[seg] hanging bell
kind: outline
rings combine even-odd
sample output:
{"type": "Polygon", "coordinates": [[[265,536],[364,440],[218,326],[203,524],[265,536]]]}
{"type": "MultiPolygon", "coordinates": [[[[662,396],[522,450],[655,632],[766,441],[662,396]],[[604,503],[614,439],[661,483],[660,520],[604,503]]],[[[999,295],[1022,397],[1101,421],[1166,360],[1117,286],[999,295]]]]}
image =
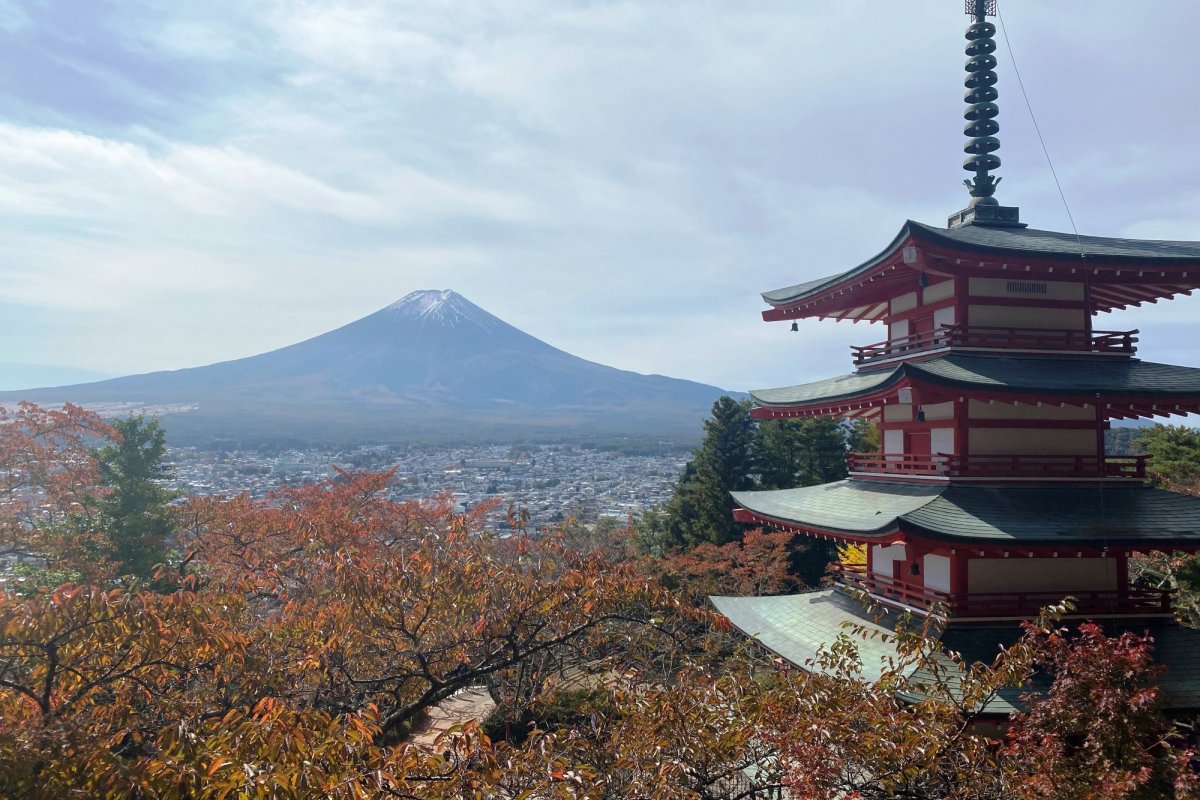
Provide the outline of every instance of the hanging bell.
{"type": "Polygon", "coordinates": [[[790,330],[793,332],[798,332],[799,328],[798,326],[798,322],[794,321],[792,322],[790,330]]]}

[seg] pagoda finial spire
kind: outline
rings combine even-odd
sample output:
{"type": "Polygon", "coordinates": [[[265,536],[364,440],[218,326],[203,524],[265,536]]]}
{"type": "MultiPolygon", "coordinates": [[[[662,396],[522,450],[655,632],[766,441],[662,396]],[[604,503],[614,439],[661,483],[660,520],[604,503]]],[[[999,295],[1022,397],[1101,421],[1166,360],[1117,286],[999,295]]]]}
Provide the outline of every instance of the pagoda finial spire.
{"type": "Polygon", "coordinates": [[[968,106],[964,116],[968,122],[963,131],[969,139],[963,150],[969,154],[963,165],[965,170],[976,174],[972,180],[964,181],[972,198],[971,205],[983,204],[996,205],[995,190],[1001,179],[989,173],[1000,166],[1002,160],[994,153],[1001,145],[995,135],[1000,128],[995,118],[1000,112],[995,102],[999,94],[995,86],[997,80],[994,36],[997,28],[985,18],[997,13],[996,0],[966,0],[966,12],[974,18],[966,32],[967,45],[965,51],[967,57],[965,86],[967,90],[964,98],[968,106]]]}
{"type": "Polygon", "coordinates": [[[972,179],[964,181],[971,197],[968,207],[950,218],[949,225],[953,227],[974,223],[1013,226],[1020,225],[1018,208],[1000,206],[994,195],[1001,178],[990,174],[1002,164],[995,152],[1001,145],[995,134],[999,132],[997,99],[996,46],[995,38],[996,28],[986,17],[997,15],[997,0],[965,0],[965,12],[973,18],[966,31],[966,92],[964,99],[966,103],[964,134],[969,138],[963,149],[968,155],[963,164],[964,169],[975,174],[972,179]]]}

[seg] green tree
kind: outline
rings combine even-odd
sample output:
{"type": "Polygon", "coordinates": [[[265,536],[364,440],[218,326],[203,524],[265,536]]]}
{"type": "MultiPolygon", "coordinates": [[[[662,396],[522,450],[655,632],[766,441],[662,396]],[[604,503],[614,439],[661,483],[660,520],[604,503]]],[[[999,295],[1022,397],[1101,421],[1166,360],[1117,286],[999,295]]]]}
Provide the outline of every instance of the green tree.
{"type": "Polygon", "coordinates": [[[871,419],[859,418],[851,421],[846,429],[846,443],[848,451],[854,453],[879,453],[882,448],[881,436],[877,425],[871,419]]]}
{"type": "Polygon", "coordinates": [[[97,450],[95,454],[99,468],[100,483],[110,491],[100,500],[100,522],[111,542],[111,554],[123,574],[149,579],[156,565],[166,561],[168,538],[174,533],[174,520],[168,504],[178,495],[161,484],[174,474],[166,459],[165,433],[158,420],[139,416],[132,416],[112,423],[118,435],[113,443],[97,450]]]}
{"type": "Polygon", "coordinates": [[[846,476],[847,429],[831,416],[799,419],[763,421],[758,424],[753,443],[754,466],[759,478],[759,487],[765,489],[779,489],[818,484],[838,480],[846,476]]]}
{"type": "Polygon", "coordinates": [[[1151,476],[1156,482],[1175,488],[1186,489],[1200,481],[1200,431],[1186,426],[1157,424],[1140,430],[1134,443],[1150,457],[1149,470],[1151,476]]]}
{"type": "Polygon", "coordinates": [[[742,526],[731,517],[735,504],[729,492],[753,488],[751,448],[754,434],[748,401],[738,402],[725,395],[714,402],[711,418],[704,423],[705,437],[701,445],[694,453],[676,487],[675,493],[666,506],[665,537],[668,543],[676,545],[723,544],[740,539],[742,526]]]}

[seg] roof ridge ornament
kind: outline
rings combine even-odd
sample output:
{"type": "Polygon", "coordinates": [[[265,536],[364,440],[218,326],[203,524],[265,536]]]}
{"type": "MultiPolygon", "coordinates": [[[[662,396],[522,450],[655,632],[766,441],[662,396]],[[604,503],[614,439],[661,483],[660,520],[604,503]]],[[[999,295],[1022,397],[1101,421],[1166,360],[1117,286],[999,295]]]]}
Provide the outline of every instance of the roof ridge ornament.
{"type": "Polygon", "coordinates": [[[1018,207],[1000,206],[994,195],[1001,178],[990,174],[1002,164],[995,152],[1001,145],[995,134],[999,131],[998,117],[996,58],[995,25],[985,19],[998,13],[997,0],[965,0],[965,12],[974,19],[966,30],[966,73],[964,99],[968,106],[964,116],[967,121],[963,133],[969,138],[963,149],[968,155],[963,164],[964,169],[975,174],[973,179],[964,181],[972,198],[967,208],[950,217],[948,227],[952,228],[970,224],[1021,226],[1018,207]]]}

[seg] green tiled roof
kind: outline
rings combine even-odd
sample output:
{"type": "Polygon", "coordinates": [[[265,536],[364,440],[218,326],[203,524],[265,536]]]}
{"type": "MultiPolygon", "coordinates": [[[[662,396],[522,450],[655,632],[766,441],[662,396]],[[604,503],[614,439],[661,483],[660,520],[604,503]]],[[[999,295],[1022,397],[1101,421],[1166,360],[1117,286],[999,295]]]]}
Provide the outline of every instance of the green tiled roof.
{"type": "Polygon", "coordinates": [[[1101,487],[992,487],[945,484],[934,485],[849,479],[824,485],[784,490],[733,493],[734,500],[742,507],[769,520],[869,537],[898,530],[944,540],[996,544],[1013,543],[1088,546],[1200,541],[1200,498],[1139,486],[1101,487]]]}
{"type": "Polygon", "coordinates": [[[902,528],[916,532],[926,532],[937,537],[989,541],[1064,543],[1133,543],[1168,540],[1200,541],[1200,498],[1142,486],[1100,487],[1059,487],[1037,488],[952,486],[932,501],[902,516],[902,528]]]}
{"type": "Polygon", "coordinates": [[[996,227],[969,225],[952,229],[939,228],[908,220],[895,238],[883,251],[859,265],[834,275],[763,293],[762,298],[771,305],[790,303],[816,293],[823,288],[866,272],[890,256],[910,235],[918,239],[961,249],[992,253],[1007,253],[1032,257],[1072,257],[1078,259],[1081,253],[1107,262],[1158,263],[1187,263],[1200,261],[1200,242],[1131,239],[1087,236],[1025,228],[996,227]]]}
{"type": "Polygon", "coordinates": [[[798,386],[752,391],[751,396],[759,404],[769,406],[801,404],[824,400],[831,400],[868,394],[898,380],[903,374],[899,365],[885,368],[854,373],[798,386]]]}
{"type": "Polygon", "coordinates": [[[894,365],[796,386],[752,391],[751,396],[759,404],[768,407],[803,405],[863,396],[907,377],[934,384],[964,388],[1019,392],[1040,391],[1071,395],[1154,398],[1163,400],[1193,398],[1200,394],[1200,368],[1161,364],[1132,359],[1077,359],[972,355],[952,353],[942,357],[894,365]]]}
{"type": "MultiPolygon", "coordinates": [[[[894,632],[894,613],[872,622],[859,602],[839,591],[828,590],[794,595],[765,597],[711,597],[713,604],[735,627],[790,663],[805,669],[814,669],[813,660],[821,648],[831,644],[841,635],[851,635],[855,627],[869,636],[852,636],[862,665],[862,678],[875,681],[882,673],[888,660],[897,658],[896,649],[879,635],[894,632]]],[[[1166,673],[1158,682],[1167,710],[1194,710],[1200,708],[1200,630],[1181,627],[1168,621],[1104,623],[1105,634],[1113,637],[1129,630],[1139,635],[1148,632],[1155,640],[1155,660],[1166,667],[1166,673]]],[[[1022,635],[1018,625],[982,626],[952,624],[938,637],[945,650],[960,653],[964,661],[989,663],[1001,647],[1013,644],[1022,635]]],[[[1021,696],[1045,690],[1050,685],[1046,675],[1037,675],[1024,687],[1006,689],[985,708],[986,713],[1006,714],[1023,706],[1021,696]]],[[[914,670],[910,675],[918,680],[928,676],[914,670]]],[[[937,658],[950,668],[950,659],[943,654],[937,658]]]]}
{"type": "Polygon", "coordinates": [[[995,251],[1033,256],[1079,256],[1082,252],[1088,256],[1107,260],[1195,262],[1200,259],[1200,241],[1145,240],[1109,237],[1077,236],[1073,233],[1048,231],[1028,228],[1013,228],[970,225],[949,229],[908,221],[905,228],[919,238],[984,251],[995,251]]]}
{"type": "Polygon", "coordinates": [[[938,497],[945,489],[945,485],[926,485],[859,481],[850,479],[821,485],[791,489],[732,493],[733,498],[741,506],[767,517],[842,531],[869,534],[879,534],[895,527],[897,518],[918,510],[938,497]]]}
{"type": "Polygon", "coordinates": [[[906,364],[906,372],[934,383],[975,388],[993,387],[1008,390],[1041,390],[1108,397],[1142,396],[1151,397],[1190,397],[1200,393],[1200,368],[1161,364],[1133,359],[1052,359],[979,355],[951,354],[946,357],[906,364]]]}
{"type": "MultiPolygon", "coordinates": [[[[893,643],[886,640],[895,632],[896,614],[890,610],[874,621],[857,600],[840,591],[826,590],[794,595],[758,597],[710,597],[711,603],[738,629],[790,663],[803,669],[817,669],[815,660],[819,652],[844,635],[855,644],[863,680],[875,681],[900,657],[893,643]]],[[[937,635],[946,651],[960,652],[965,660],[991,662],[1001,644],[1011,644],[1019,637],[1020,629],[1012,625],[1001,628],[949,628],[937,635]]],[[[1020,707],[1020,696],[1029,692],[1033,686],[1005,689],[984,709],[986,713],[1007,714],[1020,707]]],[[[952,675],[956,672],[949,657],[941,653],[936,658],[945,668],[943,674],[952,675]]],[[[918,681],[930,678],[929,674],[913,668],[908,675],[918,681]]],[[[919,694],[906,699],[917,700],[919,694]]]]}
{"type": "Polygon", "coordinates": [[[855,638],[863,668],[863,678],[875,681],[883,672],[887,659],[896,657],[895,647],[880,641],[880,634],[894,633],[894,621],[889,624],[887,616],[878,623],[871,620],[859,602],[841,592],[826,590],[817,592],[781,596],[743,597],[709,597],[718,612],[727,617],[735,627],[787,661],[802,668],[810,668],[820,649],[831,644],[844,633],[849,635],[851,626],[860,626],[872,635],[864,639],[855,638]]]}

